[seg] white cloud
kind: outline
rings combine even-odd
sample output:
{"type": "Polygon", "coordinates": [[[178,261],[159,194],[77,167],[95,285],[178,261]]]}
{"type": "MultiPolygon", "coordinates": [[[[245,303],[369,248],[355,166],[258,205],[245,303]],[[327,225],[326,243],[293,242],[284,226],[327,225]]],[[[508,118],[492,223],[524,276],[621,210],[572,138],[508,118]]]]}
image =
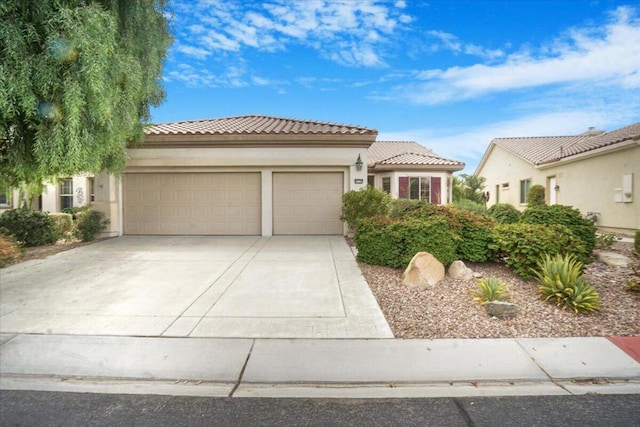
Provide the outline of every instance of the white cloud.
{"type": "Polygon", "coordinates": [[[300,1],[270,0],[258,5],[221,1],[200,1],[191,8],[179,1],[175,8],[177,19],[187,21],[186,34],[178,34],[178,44],[193,46],[193,50],[181,53],[189,54],[194,52],[202,57],[202,52],[196,51],[197,48],[213,52],[241,52],[245,49],[255,49],[269,51],[283,50],[292,43],[301,44],[318,50],[323,57],[350,66],[381,66],[385,64],[384,58],[387,45],[391,43],[413,18],[401,12],[406,6],[405,2],[399,1],[394,4],[376,0],[312,0],[300,1]]]}
{"type": "Polygon", "coordinates": [[[186,55],[199,59],[206,59],[211,53],[210,51],[205,49],[192,46],[184,45],[180,44],[175,46],[176,51],[180,52],[186,55]]]}
{"type": "MultiPolygon", "coordinates": [[[[398,87],[393,90],[401,97],[419,104],[431,105],[474,98],[491,93],[558,84],[589,83],[605,83],[623,88],[640,88],[640,21],[637,17],[635,9],[620,7],[614,13],[610,22],[603,27],[591,28],[573,28],[562,38],[540,48],[537,55],[528,49],[506,56],[502,62],[495,65],[475,64],[471,66],[425,70],[417,75],[421,82],[398,87]]],[[[464,48],[454,36],[439,32],[440,39],[446,41],[452,50],[464,48]]]]}
{"type": "Polygon", "coordinates": [[[458,37],[453,34],[436,30],[427,31],[427,35],[438,40],[439,42],[430,46],[431,51],[437,51],[443,49],[449,50],[455,54],[464,54],[476,56],[486,59],[495,59],[504,56],[504,52],[499,49],[487,49],[474,44],[462,42],[458,37]]]}

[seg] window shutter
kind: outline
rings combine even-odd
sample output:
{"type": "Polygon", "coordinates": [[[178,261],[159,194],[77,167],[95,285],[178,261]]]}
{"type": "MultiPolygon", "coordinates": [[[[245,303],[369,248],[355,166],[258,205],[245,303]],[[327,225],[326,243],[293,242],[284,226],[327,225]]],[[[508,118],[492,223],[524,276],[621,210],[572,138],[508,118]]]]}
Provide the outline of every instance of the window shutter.
{"type": "Polygon", "coordinates": [[[439,177],[431,177],[430,190],[430,202],[434,204],[441,204],[441,178],[439,177]]]}
{"type": "Polygon", "coordinates": [[[399,198],[409,198],[409,178],[407,177],[399,177],[398,184],[399,182],[399,198]]]}

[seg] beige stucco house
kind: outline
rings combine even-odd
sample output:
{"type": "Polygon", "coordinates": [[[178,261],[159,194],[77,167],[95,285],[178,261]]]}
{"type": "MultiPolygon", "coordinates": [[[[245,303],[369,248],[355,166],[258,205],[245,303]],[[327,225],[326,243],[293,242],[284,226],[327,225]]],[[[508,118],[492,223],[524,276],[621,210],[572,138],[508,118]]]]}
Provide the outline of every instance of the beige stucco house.
{"type": "Polygon", "coordinates": [[[448,204],[452,199],[452,173],[464,169],[465,163],[444,158],[418,143],[409,141],[375,141],[368,150],[368,181],[370,185],[388,192],[393,198],[419,199],[435,204],[448,204]]]}
{"type": "MultiPolygon", "coordinates": [[[[412,198],[444,205],[451,200],[451,173],[464,168],[464,163],[442,158],[416,142],[375,142],[377,130],[357,126],[265,116],[251,115],[216,119],[166,123],[149,126],[142,145],[128,150],[129,159],[122,178],[107,174],[66,177],[46,186],[44,193],[33,201],[33,208],[56,213],[67,207],[90,204],[106,213],[110,223],[107,235],[139,234],[146,235],[230,235],[343,234],[346,230],[340,219],[343,193],[360,189],[368,184],[387,191],[395,198],[412,198]]],[[[0,209],[15,207],[19,204],[16,193],[13,198],[6,198],[0,209]]]]}
{"type": "Polygon", "coordinates": [[[596,213],[598,228],[610,231],[629,232],[640,229],[640,123],[636,123],[610,132],[597,131],[591,128],[585,133],[570,136],[497,138],[492,140],[474,174],[486,178],[486,189],[490,194],[488,206],[498,203],[509,203],[523,210],[527,205],[526,194],[531,185],[544,185],[548,204],[560,204],[574,206],[584,214],[596,213]]]}

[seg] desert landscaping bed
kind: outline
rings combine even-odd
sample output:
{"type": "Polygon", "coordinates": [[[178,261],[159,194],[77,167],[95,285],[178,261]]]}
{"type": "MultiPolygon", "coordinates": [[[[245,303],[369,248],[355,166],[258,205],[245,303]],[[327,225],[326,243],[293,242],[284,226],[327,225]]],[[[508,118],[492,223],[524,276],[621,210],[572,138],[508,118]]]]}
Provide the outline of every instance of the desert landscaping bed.
{"type": "MultiPolygon", "coordinates": [[[[466,282],[453,280],[447,275],[443,281],[427,289],[408,288],[402,282],[402,270],[359,263],[360,268],[379,304],[396,338],[410,339],[415,338],[495,338],[520,337],[618,336],[640,335],[640,300],[624,288],[624,281],[632,272],[630,268],[612,267],[596,261],[586,267],[585,275],[589,283],[596,287],[601,296],[601,311],[594,314],[578,315],[541,300],[537,292],[537,282],[533,280],[524,280],[502,265],[496,263],[466,264],[474,271],[485,277],[495,276],[509,285],[512,302],[518,305],[520,314],[514,319],[499,319],[488,315],[483,306],[472,299],[476,285],[475,281],[466,282]]],[[[632,254],[632,244],[617,242],[612,249],[638,262],[638,258],[632,254]]]]}

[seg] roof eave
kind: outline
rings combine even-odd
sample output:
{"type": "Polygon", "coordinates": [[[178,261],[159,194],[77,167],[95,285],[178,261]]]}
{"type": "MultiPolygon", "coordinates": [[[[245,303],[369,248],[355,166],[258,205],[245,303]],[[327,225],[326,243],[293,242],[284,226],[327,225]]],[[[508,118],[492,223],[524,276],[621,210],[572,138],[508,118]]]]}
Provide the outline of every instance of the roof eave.
{"type": "Polygon", "coordinates": [[[627,149],[636,145],[640,146],[640,139],[630,139],[625,141],[609,145],[577,154],[549,161],[536,165],[537,168],[542,170],[556,166],[586,159],[604,154],[611,153],[627,149]]]}

